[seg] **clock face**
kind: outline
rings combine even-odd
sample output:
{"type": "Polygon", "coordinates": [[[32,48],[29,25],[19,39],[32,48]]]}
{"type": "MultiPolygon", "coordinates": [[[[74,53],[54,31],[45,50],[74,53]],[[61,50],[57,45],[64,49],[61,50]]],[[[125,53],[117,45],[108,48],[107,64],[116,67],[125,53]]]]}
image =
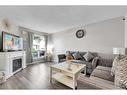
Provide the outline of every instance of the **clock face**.
{"type": "Polygon", "coordinates": [[[85,31],[83,30],[78,30],[76,33],[76,37],[79,38],[80,38],[84,37],[85,33],[85,31]]]}

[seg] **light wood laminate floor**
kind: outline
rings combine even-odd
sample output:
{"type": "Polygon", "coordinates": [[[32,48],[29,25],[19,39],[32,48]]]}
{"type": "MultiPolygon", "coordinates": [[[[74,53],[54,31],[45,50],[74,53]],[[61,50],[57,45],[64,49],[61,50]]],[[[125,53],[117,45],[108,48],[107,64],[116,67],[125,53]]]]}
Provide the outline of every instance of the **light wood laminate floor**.
{"type": "MultiPolygon", "coordinates": [[[[26,68],[23,70],[22,70],[11,77],[4,83],[1,86],[0,84],[0,89],[72,89],[56,81],[53,81],[52,85],[49,80],[50,71],[49,69],[49,65],[53,64],[51,63],[36,63],[38,64],[30,65],[26,68]]],[[[78,81],[78,89],[98,89],[95,87],[91,86],[87,84],[81,83],[83,82],[78,81]]]]}

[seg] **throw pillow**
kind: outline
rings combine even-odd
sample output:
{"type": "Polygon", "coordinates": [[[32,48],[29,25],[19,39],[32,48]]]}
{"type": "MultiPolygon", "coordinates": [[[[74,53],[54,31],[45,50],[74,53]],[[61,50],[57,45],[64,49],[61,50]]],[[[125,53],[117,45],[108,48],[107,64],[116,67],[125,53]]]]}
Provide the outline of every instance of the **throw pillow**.
{"type": "Polygon", "coordinates": [[[116,88],[117,86],[124,89],[127,89],[127,57],[125,58],[124,58],[118,62],[117,67],[118,67],[116,71],[115,69],[115,84],[116,88]]]}
{"type": "Polygon", "coordinates": [[[118,56],[114,58],[111,70],[111,75],[114,76],[115,74],[115,69],[117,69],[116,66],[117,68],[117,64],[119,60],[119,56],[118,56]]]}
{"type": "Polygon", "coordinates": [[[72,54],[75,60],[79,60],[83,58],[82,57],[79,52],[75,52],[77,53],[72,54]]]}
{"type": "Polygon", "coordinates": [[[87,52],[83,57],[84,57],[86,61],[89,61],[93,59],[94,57],[91,52],[87,52]]]}
{"type": "Polygon", "coordinates": [[[115,71],[117,71],[118,67],[117,67],[119,63],[120,60],[124,60],[124,58],[127,58],[127,56],[123,55],[119,55],[121,56],[116,56],[114,59],[111,70],[111,75],[114,76],[115,75],[115,71]]]}

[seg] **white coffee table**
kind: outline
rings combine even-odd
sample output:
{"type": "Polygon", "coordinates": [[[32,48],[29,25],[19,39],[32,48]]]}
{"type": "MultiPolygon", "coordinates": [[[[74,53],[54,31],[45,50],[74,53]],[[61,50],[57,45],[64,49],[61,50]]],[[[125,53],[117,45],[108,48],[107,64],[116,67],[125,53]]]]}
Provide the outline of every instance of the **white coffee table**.
{"type": "Polygon", "coordinates": [[[80,73],[80,72],[84,70],[85,75],[86,73],[86,65],[84,64],[79,64],[75,63],[71,64],[71,70],[68,69],[68,64],[66,62],[62,62],[64,63],[61,63],[50,66],[50,81],[52,84],[52,79],[54,79],[63,84],[71,88],[76,89],[77,89],[77,79],[80,73]],[[54,71],[55,71],[55,74],[51,73],[54,71]]]}

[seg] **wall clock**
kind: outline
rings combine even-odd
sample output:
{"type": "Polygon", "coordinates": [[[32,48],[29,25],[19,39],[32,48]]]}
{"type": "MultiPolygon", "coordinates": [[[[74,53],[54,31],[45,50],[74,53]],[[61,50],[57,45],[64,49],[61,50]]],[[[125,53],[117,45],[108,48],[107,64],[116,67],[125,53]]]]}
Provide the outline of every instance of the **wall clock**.
{"type": "Polygon", "coordinates": [[[76,37],[79,38],[85,37],[83,36],[86,34],[86,30],[85,32],[82,28],[80,31],[79,29],[76,33],[76,37]]]}

